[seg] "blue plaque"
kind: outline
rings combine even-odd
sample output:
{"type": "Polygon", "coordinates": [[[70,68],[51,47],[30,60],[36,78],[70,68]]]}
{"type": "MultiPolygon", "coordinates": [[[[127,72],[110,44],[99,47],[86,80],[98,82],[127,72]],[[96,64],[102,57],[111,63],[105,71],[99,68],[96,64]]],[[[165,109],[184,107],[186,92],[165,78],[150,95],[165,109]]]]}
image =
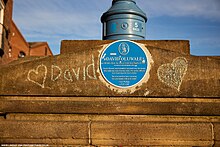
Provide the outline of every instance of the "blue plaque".
{"type": "Polygon", "coordinates": [[[148,59],[145,52],[139,45],[134,42],[126,40],[121,40],[113,43],[108,46],[102,53],[100,59],[100,67],[101,73],[105,80],[112,85],[117,87],[120,88],[128,88],[134,86],[140,82],[143,79],[147,72],[148,66],[148,59]]]}

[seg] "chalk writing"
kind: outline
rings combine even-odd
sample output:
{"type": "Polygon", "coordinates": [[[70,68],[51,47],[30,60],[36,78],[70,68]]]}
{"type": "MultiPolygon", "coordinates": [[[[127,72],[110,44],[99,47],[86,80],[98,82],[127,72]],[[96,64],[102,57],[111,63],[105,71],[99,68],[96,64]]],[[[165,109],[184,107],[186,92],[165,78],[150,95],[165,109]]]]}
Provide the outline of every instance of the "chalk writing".
{"type": "Polygon", "coordinates": [[[172,63],[166,64],[160,66],[157,71],[158,79],[165,84],[170,87],[178,90],[179,92],[184,77],[187,71],[188,65],[188,61],[183,57],[179,57],[175,59],[174,59],[172,63]]]}
{"type": "MultiPolygon", "coordinates": [[[[80,66],[77,71],[77,74],[74,68],[72,68],[72,70],[76,78],[76,80],[80,80],[79,79],[80,74],[79,76],[80,73],[80,66]]],[[[95,75],[95,74],[94,73],[94,75],[95,75]]]]}
{"type": "Polygon", "coordinates": [[[66,79],[68,81],[73,82],[73,78],[69,69],[68,69],[64,71],[64,79],[66,79]]]}
{"type": "Polygon", "coordinates": [[[95,70],[94,57],[92,54],[92,63],[87,66],[86,70],[87,76],[91,79],[97,80],[95,79],[97,79],[95,70]],[[89,69],[92,68],[92,75],[89,74],[89,69]]]}
{"type": "Polygon", "coordinates": [[[52,65],[49,67],[47,66],[42,64],[36,67],[38,68],[34,69],[31,69],[28,73],[27,79],[31,82],[41,87],[41,88],[45,88],[45,84],[48,74],[49,76],[48,69],[51,69],[51,75],[50,80],[53,82],[55,82],[59,80],[62,80],[62,77],[65,81],[70,82],[79,81],[80,79],[84,81],[89,80],[97,80],[95,65],[94,57],[92,54],[92,60],[90,63],[92,64],[86,64],[84,61],[82,67],[77,67],[65,69],[62,68],[60,68],[64,66],[52,65]]]}
{"type": "Polygon", "coordinates": [[[83,79],[85,82],[86,78],[86,69],[87,68],[83,67],[83,79]]]}
{"type": "Polygon", "coordinates": [[[36,69],[33,69],[28,72],[28,76],[27,77],[28,81],[29,81],[41,87],[41,88],[45,88],[45,83],[47,76],[47,68],[46,66],[42,64],[43,65],[39,65],[36,69]]]}
{"type": "Polygon", "coordinates": [[[59,79],[62,74],[62,71],[60,67],[55,65],[52,65],[51,68],[51,81],[55,81],[59,79]],[[55,72],[56,71],[60,72],[56,75],[55,72]]]}

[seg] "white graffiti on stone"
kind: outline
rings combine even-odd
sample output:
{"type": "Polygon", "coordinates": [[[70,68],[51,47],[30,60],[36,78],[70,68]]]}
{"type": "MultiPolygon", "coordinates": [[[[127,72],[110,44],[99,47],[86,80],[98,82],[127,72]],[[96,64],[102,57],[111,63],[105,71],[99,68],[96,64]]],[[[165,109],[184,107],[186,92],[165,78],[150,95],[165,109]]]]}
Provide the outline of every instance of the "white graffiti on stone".
{"type": "Polygon", "coordinates": [[[68,69],[64,71],[64,79],[65,79],[70,82],[73,82],[73,78],[69,69],[68,69]]]}
{"type": "Polygon", "coordinates": [[[29,81],[41,87],[41,88],[45,88],[45,83],[47,76],[47,68],[46,66],[42,64],[43,65],[39,65],[36,69],[33,69],[28,72],[28,76],[27,77],[28,81],[29,81]]]}
{"type": "Polygon", "coordinates": [[[188,65],[188,61],[183,57],[179,57],[175,59],[174,59],[172,63],[166,64],[160,66],[157,71],[158,79],[165,84],[170,87],[178,90],[179,91],[180,91],[181,85],[183,81],[185,75],[187,71],[188,65]]]}
{"type": "Polygon", "coordinates": [[[97,79],[96,75],[94,61],[95,63],[94,58],[94,57],[92,54],[92,64],[89,64],[86,69],[87,76],[91,79],[97,80],[95,79],[97,79]],[[92,72],[92,76],[89,72],[90,67],[91,68],[93,69],[92,72]]]}
{"type": "Polygon", "coordinates": [[[51,68],[51,81],[57,81],[60,77],[62,75],[62,71],[60,67],[55,65],[52,65],[51,68]],[[59,73],[56,75],[55,76],[55,71],[56,69],[59,73]]]}
{"type": "MultiPolygon", "coordinates": [[[[72,70],[76,78],[76,80],[79,80],[80,74],[80,66],[77,71],[77,73],[73,67],[72,70]]],[[[95,74],[94,73],[94,75],[95,75],[95,74]]]]}
{"type": "Polygon", "coordinates": [[[57,65],[52,65],[49,67],[45,65],[42,64],[36,67],[38,68],[34,69],[31,69],[28,73],[27,79],[31,82],[41,87],[41,88],[45,88],[45,84],[48,74],[49,76],[48,69],[51,69],[51,75],[50,80],[53,82],[64,79],[64,80],[68,82],[72,82],[82,80],[84,81],[89,80],[97,80],[96,71],[95,66],[94,57],[92,54],[92,64],[91,61],[89,65],[83,62],[83,64],[86,64],[81,67],[76,67],[72,68],[64,69],[57,65]]]}

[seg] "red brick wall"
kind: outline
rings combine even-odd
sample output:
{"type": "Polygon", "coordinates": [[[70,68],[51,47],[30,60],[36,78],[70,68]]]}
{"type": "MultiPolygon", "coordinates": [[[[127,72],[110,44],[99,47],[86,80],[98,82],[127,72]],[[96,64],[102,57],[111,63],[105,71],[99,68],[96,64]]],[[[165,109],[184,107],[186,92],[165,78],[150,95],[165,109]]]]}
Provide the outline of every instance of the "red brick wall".
{"type": "Polygon", "coordinates": [[[21,52],[21,51],[25,53],[27,57],[29,54],[29,46],[28,44],[22,35],[17,27],[13,21],[12,20],[11,35],[11,48],[12,46],[11,52],[11,56],[9,61],[17,60],[20,52],[21,52]]]}
{"type": "Polygon", "coordinates": [[[15,24],[12,19],[13,5],[13,0],[4,0],[5,4],[4,21],[4,27],[5,29],[3,38],[4,42],[4,54],[2,58],[0,56],[0,66],[3,65],[10,63],[11,61],[19,59],[19,55],[21,51],[22,52],[27,56],[45,56],[52,55],[52,53],[47,43],[38,43],[41,45],[32,47],[31,48],[15,24]]]}
{"type": "Polygon", "coordinates": [[[52,53],[48,45],[47,44],[48,43],[43,44],[43,45],[33,48],[30,49],[30,56],[51,56],[52,54],[52,53]]]}

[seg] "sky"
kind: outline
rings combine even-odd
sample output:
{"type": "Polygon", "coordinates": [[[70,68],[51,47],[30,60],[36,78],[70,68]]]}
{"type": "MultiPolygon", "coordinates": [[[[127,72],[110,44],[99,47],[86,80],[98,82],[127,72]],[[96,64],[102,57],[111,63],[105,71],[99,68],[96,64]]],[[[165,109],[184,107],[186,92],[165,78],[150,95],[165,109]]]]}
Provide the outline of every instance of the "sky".
{"type": "MultiPolygon", "coordinates": [[[[60,46],[61,40],[102,40],[102,25],[100,19],[101,15],[110,8],[112,0],[14,0],[13,18],[18,27],[28,42],[42,41],[46,41],[55,55],[60,53],[60,46]]],[[[147,14],[148,20],[146,25],[147,31],[146,40],[190,40],[191,52],[192,55],[201,56],[220,56],[220,0],[136,0],[138,6],[147,14]]]]}

